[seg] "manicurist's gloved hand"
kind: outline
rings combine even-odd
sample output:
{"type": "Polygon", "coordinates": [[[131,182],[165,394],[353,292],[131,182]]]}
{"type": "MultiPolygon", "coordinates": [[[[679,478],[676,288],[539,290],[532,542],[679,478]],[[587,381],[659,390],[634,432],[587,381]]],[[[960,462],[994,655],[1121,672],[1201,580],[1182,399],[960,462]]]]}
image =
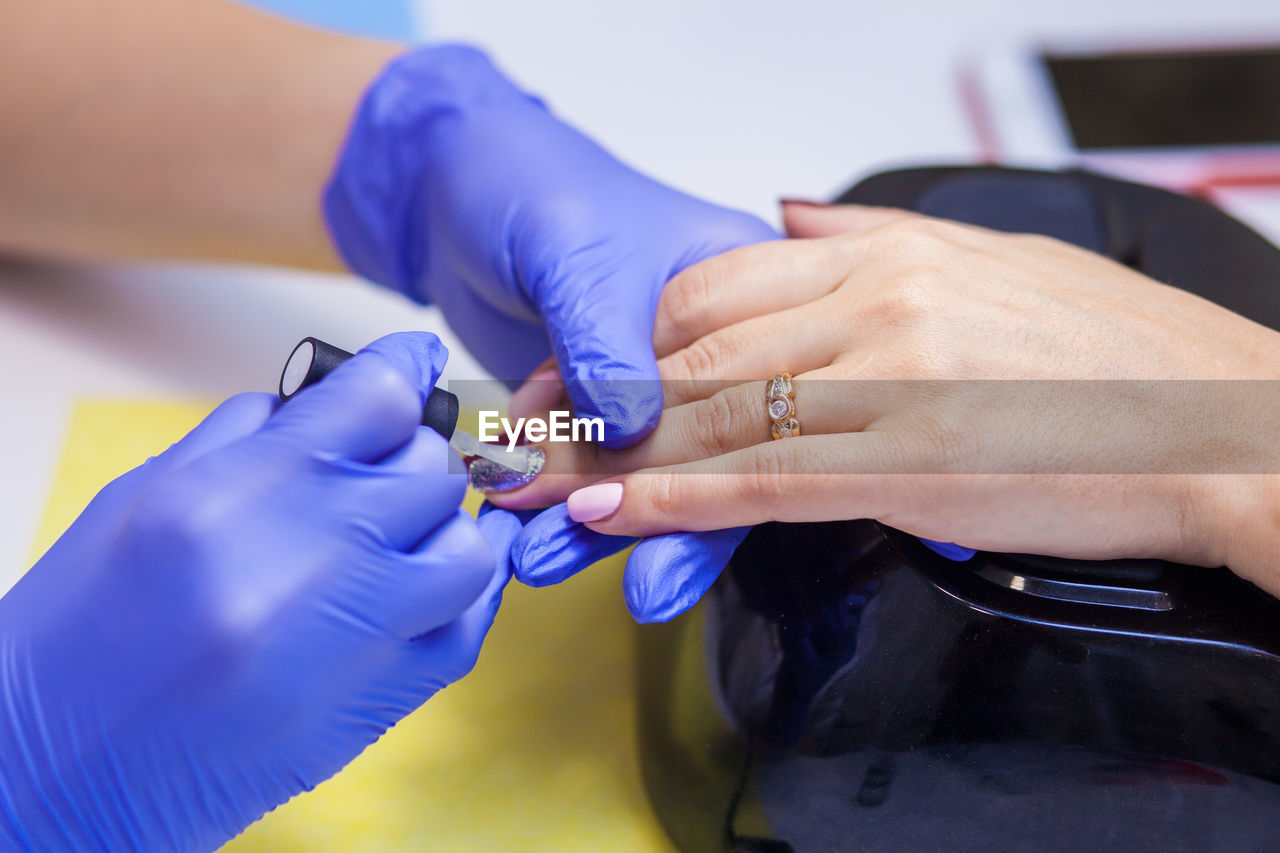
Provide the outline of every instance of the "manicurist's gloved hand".
{"type": "Polygon", "coordinates": [[[280,409],[268,395],[241,395],[226,402],[176,446],[107,486],[56,544],[0,603],[0,838],[5,849],[213,849],[271,808],[329,777],[429,696],[471,670],[509,575],[506,555],[519,523],[497,510],[475,521],[458,510],[465,478],[448,472],[448,448],[439,434],[418,425],[423,401],[445,363],[446,351],[432,335],[396,335],[380,340],[280,409]]]}
{"type": "Polygon", "coordinates": [[[605,446],[617,448],[632,444],[651,431],[661,412],[662,396],[653,349],[654,316],[661,288],[675,273],[710,256],[778,236],[758,219],[696,200],[638,174],[556,117],[540,101],[516,88],[480,53],[464,46],[415,49],[391,62],[370,87],[355,118],[323,202],[334,243],[352,270],[415,299],[437,303],[468,349],[496,376],[511,383],[523,379],[553,351],[577,415],[605,419],[605,446]]]}

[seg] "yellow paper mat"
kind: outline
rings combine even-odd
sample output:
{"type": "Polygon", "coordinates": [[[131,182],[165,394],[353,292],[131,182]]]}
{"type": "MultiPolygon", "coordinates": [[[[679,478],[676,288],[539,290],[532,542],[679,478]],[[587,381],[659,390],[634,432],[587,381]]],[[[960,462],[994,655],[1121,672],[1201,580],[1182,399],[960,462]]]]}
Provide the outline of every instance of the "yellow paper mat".
{"type": "MultiPolygon", "coordinates": [[[[451,850],[664,851],[672,849],[644,796],[637,763],[633,695],[633,629],[622,602],[617,557],[557,587],[533,590],[512,582],[474,673],[443,691],[362,754],[340,774],[268,815],[222,850],[237,853],[256,851],[384,851],[451,850]]],[[[212,408],[212,404],[83,399],[75,407],[65,449],[34,551],[41,554],[106,482],[170,445],[212,408]]],[[[471,493],[469,506],[474,511],[480,499],[471,493]]]]}

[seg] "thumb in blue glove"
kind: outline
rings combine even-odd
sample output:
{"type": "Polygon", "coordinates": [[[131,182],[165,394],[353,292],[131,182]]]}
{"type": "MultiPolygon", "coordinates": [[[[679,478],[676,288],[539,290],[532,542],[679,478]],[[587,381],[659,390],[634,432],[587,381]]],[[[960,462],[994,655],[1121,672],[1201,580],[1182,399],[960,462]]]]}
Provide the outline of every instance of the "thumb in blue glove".
{"type": "Polygon", "coordinates": [[[663,402],[652,345],[654,316],[661,288],[673,275],[704,258],[779,235],[756,218],[702,202],[657,183],[627,167],[512,84],[481,53],[461,46],[416,49],[394,60],[370,87],[354,120],[323,201],[333,242],[352,270],[416,299],[437,303],[464,344],[495,376],[515,384],[553,352],[577,415],[605,421],[604,445],[616,449],[636,442],[654,428],[663,402]]]}
{"type": "Polygon", "coordinates": [[[447,446],[436,433],[418,425],[421,407],[447,356],[431,335],[394,335],[372,345],[281,409],[265,394],[230,399],[175,447],[106,487],[70,529],[0,602],[0,756],[0,839],[27,849],[213,849],[268,810],[333,774],[404,715],[472,668],[510,573],[506,554],[520,524],[508,512],[490,512],[477,523],[458,510],[464,479],[449,472],[447,446]]]}

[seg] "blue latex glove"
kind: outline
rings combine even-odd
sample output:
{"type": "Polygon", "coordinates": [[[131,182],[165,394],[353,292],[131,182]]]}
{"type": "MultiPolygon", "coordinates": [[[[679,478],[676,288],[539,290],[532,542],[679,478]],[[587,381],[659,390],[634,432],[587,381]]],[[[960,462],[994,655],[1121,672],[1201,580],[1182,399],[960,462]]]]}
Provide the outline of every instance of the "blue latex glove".
{"type": "Polygon", "coordinates": [[[353,271],[418,300],[437,303],[464,344],[495,376],[513,383],[522,379],[553,350],[576,414],[605,420],[605,445],[616,449],[634,443],[650,431],[660,415],[662,397],[652,345],[653,321],[660,290],[671,276],[708,256],[779,236],[754,217],[707,204],[663,186],[626,167],[503,77],[481,53],[465,47],[448,46],[414,50],[392,61],[365,94],[324,197],[325,214],[335,245],[353,271]]]}
{"type": "Polygon", "coordinates": [[[750,529],[746,527],[696,533],[672,533],[641,539],[600,534],[569,518],[566,505],[562,503],[537,513],[523,513],[525,524],[513,543],[511,557],[514,574],[523,584],[538,587],[559,583],[597,562],[637,542],[627,561],[623,577],[623,593],[629,611],[639,623],[666,622],[692,607],[714,583],[750,529]]]}
{"type": "Polygon", "coordinates": [[[465,479],[448,471],[448,449],[439,435],[418,425],[424,395],[434,384],[447,353],[432,335],[395,335],[374,344],[277,411],[273,396],[245,395],[228,400],[176,446],[107,486],[56,544],[0,603],[0,845],[7,849],[213,849],[277,804],[331,776],[398,720],[472,668],[509,576],[506,554],[519,523],[499,510],[476,522],[458,510],[465,479]]]}
{"type": "MultiPolygon", "coordinates": [[[[560,583],[596,562],[639,542],[628,557],[623,577],[623,590],[627,607],[637,621],[647,623],[668,621],[694,606],[715,582],[751,528],[743,527],[699,533],[673,533],[637,540],[631,538],[599,534],[570,519],[564,503],[539,512],[524,514],[525,525],[512,544],[513,573],[524,584],[540,587],[560,583]]],[[[921,539],[923,544],[947,559],[964,562],[977,554],[973,548],[921,539]]]]}

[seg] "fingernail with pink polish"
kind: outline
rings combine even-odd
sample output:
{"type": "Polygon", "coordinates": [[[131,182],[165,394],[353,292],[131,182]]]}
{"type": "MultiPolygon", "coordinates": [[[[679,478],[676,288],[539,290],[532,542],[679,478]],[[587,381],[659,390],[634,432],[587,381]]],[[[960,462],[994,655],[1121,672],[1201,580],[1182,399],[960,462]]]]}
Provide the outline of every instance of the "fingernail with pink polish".
{"type": "Polygon", "coordinates": [[[826,208],[831,205],[827,202],[796,198],[781,198],[778,203],[783,206],[793,206],[816,207],[826,208]]]}
{"type": "Polygon", "coordinates": [[[561,399],[564,393],[564,386],[555,367],[531,375],[513,394],[508,405],[509,415],[514,418],[526,417],[539,412],[547,411],[561,399]]]}
{"type": "Polygon", "coordinates": [[[570,494],[567,500],[567,507],[570,518],[576,522],[589,522],[604,519],[616,512],[620,505],[623,494],[623,485],[619,483],[603,483],[582,488],[570,494]]]}

